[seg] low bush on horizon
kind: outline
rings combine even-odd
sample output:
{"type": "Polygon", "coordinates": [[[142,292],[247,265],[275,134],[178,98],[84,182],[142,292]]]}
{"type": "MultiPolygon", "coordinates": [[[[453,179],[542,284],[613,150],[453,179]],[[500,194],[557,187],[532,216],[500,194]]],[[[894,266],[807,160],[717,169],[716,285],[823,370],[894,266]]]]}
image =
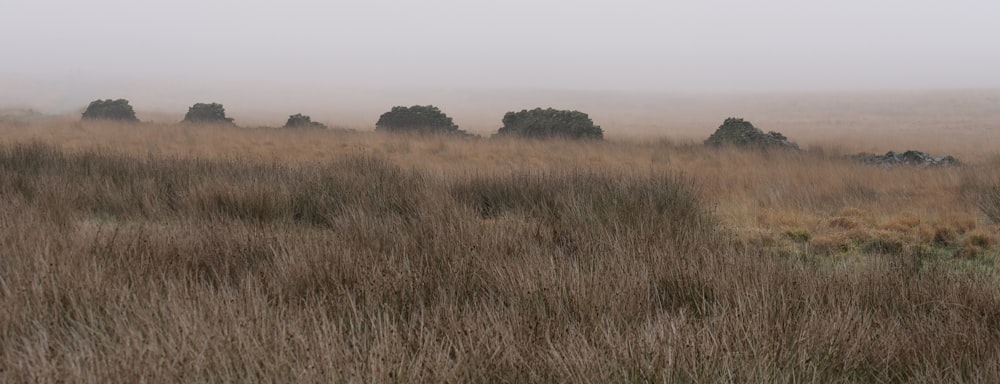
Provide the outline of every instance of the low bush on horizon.
{"type": "Polygon", "coordinates": [[[770,131],[766,133],[752,124],[752,123],[741,118],[733,118],[731,117],[726,119],[711,136],[704,141],[705,145],[716,147],[732,147],[762,149],[777,148],[798,149],[798,145],[790,141],[783,134],[774,131],[770,131]]]}
{"type": "Polygon", "coordinates": [[[187,112],[182,122],[186,123],[205,124],[215,124],[234,125],[234,119],[227,116],[223,105],[218,103],[195,103],[187,112]]]}
{"type": "Polygon", "coordinates": [[[115,100],[109,99],[102,100],[98,99],[91,102],[82,115],[82,120],[108,120],[135,123],[139,121],[132,107],[127,99],[119,99],[115,100]]]}
{"type": "Polygon", "coordinates": [[[301,114],[297,114],[293,115],[290,115],[283,128],[306,128],[327,129],[326,125],[321,123],[312,121],[310,116],[301,114]]]}
{"type": "Polygon", "coordinates": [[[536,108],[532,110],[523,110],[519,112],[507,112],[503,118],[503,126],[497,131],[497,136],[515,136],[529,138],[549,138],[554,137],[574,139],[603,139],[603,131],[600,127],[595,125],[587,114],[577,111],[536,108]]]}
{"type": "Polygon", "coordinates": [[[452,118],[443,113],[439,108],[432,105],[421,106],[415,105],[410,107],[396,106],[381,115],[376,123],[376,131],[400,133],[435,134],[444,134],[464,136],[470,135],[463,131],[453,122],[452,118]]]}

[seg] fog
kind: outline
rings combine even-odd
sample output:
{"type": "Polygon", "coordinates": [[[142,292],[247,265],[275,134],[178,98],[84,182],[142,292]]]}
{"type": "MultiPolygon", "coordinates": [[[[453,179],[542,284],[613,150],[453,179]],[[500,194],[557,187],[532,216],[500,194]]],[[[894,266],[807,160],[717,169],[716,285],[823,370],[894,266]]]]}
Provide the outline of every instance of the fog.
{"type": "MultiPolygon", "coordinates": [[[[565,95],[564,91],[620,93],[705,93],[802,92],[1000,88],[1000,52],[995,41],[1000,34],[1000,1],[852,0],[820,3],[788,0],[738,1],[482,1],[478,0],[268,1],[3,0],[0,9],[0,106],[25,106],[63,112],[79,109],[95,98],[128,98],[138,110],[169,113],[198,101],[220,101],[232,110],[290,115],[296,107],[326,110],[312,112],[367,120],[371,110],[398,104],[423,104],[488,95],[487,91],[565,95]]],[[[533,99],[556,104],[559,97],[533,99]]]]}

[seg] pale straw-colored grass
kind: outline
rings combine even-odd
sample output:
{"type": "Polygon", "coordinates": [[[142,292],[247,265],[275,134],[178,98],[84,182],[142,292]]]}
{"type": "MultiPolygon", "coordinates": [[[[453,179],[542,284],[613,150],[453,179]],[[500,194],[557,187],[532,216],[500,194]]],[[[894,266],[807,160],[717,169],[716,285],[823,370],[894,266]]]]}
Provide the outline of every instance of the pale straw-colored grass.
{"type": "Polygon", "coordinates": [[[484,140],[394,136],[365,132],[290,131],[218,127],[52,123],[0,127],[0,343],[0,382],[278,381],[327,382],[672,382],[677,381],[776,382],[996,381],[1000,376],[1000,283],[995,279],[999,227],[982,208],[1000,179],[1000,168],[988,152],[976,152],[962,168],[876,168],[842,159],[852,148],[837,142],[799,154],[707,149],[695,144],[640,138],[595,142],[484,140]]]}

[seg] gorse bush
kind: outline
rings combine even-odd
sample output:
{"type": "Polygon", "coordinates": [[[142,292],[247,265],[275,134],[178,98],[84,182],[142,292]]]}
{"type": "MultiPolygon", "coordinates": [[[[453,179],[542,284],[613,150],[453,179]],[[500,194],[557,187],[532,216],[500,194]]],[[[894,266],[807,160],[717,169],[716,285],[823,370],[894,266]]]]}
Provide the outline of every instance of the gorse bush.
{"type": "Polygon", "coordinates": [[[376,131],[445,134],[453,134],[466,135],[452,120],[452,118],[443,113],[439,108],[432,105],[422,106],[417,105],[409,107],[396,106],[380,116],[376,124],[376,131]]]}
{"type": "Polygon", "coordinates": [[[537,138],[557,137],[579,139],[603,139],[603,131],[600,127],[595,125],[587,114],[577,111],[558,110],[550,108],[545,109],[537,108],[532,110],[523,110],[519,112],[507,112],[503,118],[503,125],[496,134],[500,136],[515,136],[537,138]]]}
{"type": "Polygon", "coordinates": [[[233,119],[226,116],[225,110],[222,104],[216,103],[195,103],[189,110],[185,116],[183,122],[190,123],[215,124],[233,124],[233,119]]]}
{"type": "Polygon", "coordinates": [[[305,115],[301,114],[296,114],[294,115],[290,115],[284,127],[287,128],[312,128],[325,129],[327,128],[324,124],[317,122],[312,121],[310,116],[305,115]]]}
{"type": "Polygon", "coordinates": [[[717,147],[729,146],[753,148],[765,149],[771,147],[780,147],[794,149],[799,149],[795,143],[789,141],[783,134],[773,131],[765,133],[758,128],[754,127],[752,123],[741,118],[727,118],[709,138],[705,140],[705,145],[717,147]]]}
{"type": "Polygon", "coordinates": [[[126,122],[138,122],[139,120],[128,100],[124,99],[111,100],[109,99],[92,101],[82,115],[82,119],[87,120],[112,120],[126,122]]]}

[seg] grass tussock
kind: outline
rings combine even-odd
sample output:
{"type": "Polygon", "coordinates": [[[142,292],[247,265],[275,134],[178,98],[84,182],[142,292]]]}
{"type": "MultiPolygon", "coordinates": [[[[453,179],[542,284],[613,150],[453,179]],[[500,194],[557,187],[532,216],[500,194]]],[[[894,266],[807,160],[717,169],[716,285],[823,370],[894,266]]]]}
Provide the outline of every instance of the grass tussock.
{"type": "Polygon", "coordinates": [[[963,182],[963,188],[968,197],[976,207],[994,223],[1000,223],[1000,178],[993,177],[992,179],[988,177],[984,178],[980,175],[968,175],[963,182]]]}
{"type": "MultiPolygon", "coordinates": [[[[997,228],[967,196],[978,196],[971,180],[990,168],[885,170],[856,165],[826,154],[787,154],[707,150],[682,144],[489,141],[414,138],[334,134],[327,153],[281,161],[264,154],[223,155],[125,146],[116,151],[28,142],[0,146],[0,382],[79,381],[590,382],[995,381],[1000,375],[1000,285],[990,270],[996,266],[997,228]]],[[[235,141],[273,140],[279,148],[304,139],[286,132],[228,131],[235,141]]],[[[309,143],[332,139],[307,131],[309,143]]]]}

